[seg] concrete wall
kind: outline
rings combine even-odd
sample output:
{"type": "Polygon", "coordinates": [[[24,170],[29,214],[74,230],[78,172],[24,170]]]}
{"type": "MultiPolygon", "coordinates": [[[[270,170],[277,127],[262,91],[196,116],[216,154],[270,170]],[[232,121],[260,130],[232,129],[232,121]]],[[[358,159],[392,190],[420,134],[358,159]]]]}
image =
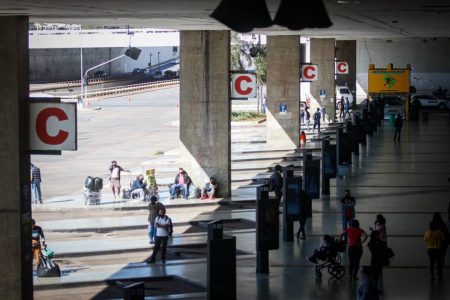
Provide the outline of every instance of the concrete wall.
{"type": "MultiPolygon", "coordinates": [[[[30,49],[30,82],[51,81],[80,80],[80,48],[60,48],[58,49],[30,49]]],[[[170,59],[179,54],[179,47],[175,46],[176,53],[173,46],[165,46],[163,47],[154,47],[140,48],[142,51],[138,60],[135,61],[127,57],[118,60],[94,70],[88,74],[92,74],[96,71],[101,70],[106,71],[108,75],[112,75],[130,72],[135,68],[146,68],[150,60],[150,52],[152,55],[152,65],[158,64],[158,57],[157,53],[160,52],[160,62],[170,59]]],[[[116,57],[125,53],[126,48],[83,48],[83,71],[89,68],[116,57]]]]}
{"type": "MultiPolygon", "coordinates": [[[[355,100],[356,100],[356,75],[357,69],[356,71],[357,66],[356,59],[356,40],[337,40],[336,43],[336,61],[346,61],[349,66],[349,74],[340,74],[336,76],[336,85],[342,86],[347,85],[352,93],[355,100]]],[[[340,100],[339,98],[335,100],[340,100]]]]}
{"type": "Polygon", "coordinates": [[[0,31],[2,32],[0,44],[0,63],[2,67],[2,72],[0,76],[0,137],[0,164],[2,168],[0,175],[0,232],[0,243],[2,250],[0,257],[0,269],[3,273],[0,277],[0,299],[32,299],[33,287],[32,283],[31,228],[30,165],[30,158],[28,152],[28,107],[26,100],[29,85],[28,78],[28,17],[0,17],[0,31]]]}
{"type": "Polygon", "coordinates": [[[422,41],[395,41],[391,42],[381,41],[370,41],[366,42],[362,41],[357,41],[357,81],[363,90],[367,92],[367,71],[369,63],[374,63],[376,68],[384,68],[389,63],[393,63],[394,67],[405,68],[408,63],[413,67],[411,82],[419,91],[428,92],[437,86],[441,86],[450,90],[450,61],[449,57],[450,49],[450,42],[447,38],[446,40],[429,41],[425,43],[422,41]]]}
{"type": "Polygon", "coordinates": [[[219,196],[228,198],[231,194],[231,128],[230,117],[231,113],[230,88],[230,31],[181,31],[180,36],[181,54],[180,91],[180,166],[184,167],[192,178],[195,185],[203,187],[211,175],[217,179],[219,186],[219,196]]]}
{"type": "Polygon", "coordinates": [[[296,148],[299,143],[300,85],[299,83],[300,79],[300,36],[296,35],[287,35],[283,36],[267,36],[267,108],[266,112],[267,118],[267,144],[273,148],[296,148]],[[287,104],[287,112],[280,114],[280,104],[287,104]]]}
{"type": "MultiPolygon", "coordinates": [[[[310,59],[311,63],[319,65],[319,80],[311,82],[310,89],[311,95],[319,102],[320,106],[324,106],[326,108],[326,112],[331,120],[335,120],[335,75],[335,39],[323,38],[324,39],[312,38],[310,41],[310,48],[311,46],[310,59]],[[325,90],[327,96],[322,99],[320,97],[320,90],[325,90]],[[333,102],[329,101],[333,98],[333,102]]],[[[311,110],[311,116],[315,112],[311,110]]]]}

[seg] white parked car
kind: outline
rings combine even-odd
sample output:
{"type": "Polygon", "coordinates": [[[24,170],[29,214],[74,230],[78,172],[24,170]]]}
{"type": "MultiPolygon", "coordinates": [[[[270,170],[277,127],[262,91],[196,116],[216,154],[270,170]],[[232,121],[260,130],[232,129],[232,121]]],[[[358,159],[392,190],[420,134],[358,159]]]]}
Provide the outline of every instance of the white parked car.
{"type": "Polygon", "coordinates": [[[343,96],[345,101],[346,98],[348,98],[351,105],[353,102],[353,96],[350,90],[347,86],[336,86],[336,107],[339,107],[340,102],[343,96]]]}
{"type": "Polygon", "coordinates": [[[432,95],[420,94],[416,94],[418,95],[413,95],[411,98],[411,102],[413,101],[417,101],[419,102],[421,107],[428,108],[435,108],[444,109],[448,108],[448,100],[446,99],[439,99],[436,97],[432,95]]]}

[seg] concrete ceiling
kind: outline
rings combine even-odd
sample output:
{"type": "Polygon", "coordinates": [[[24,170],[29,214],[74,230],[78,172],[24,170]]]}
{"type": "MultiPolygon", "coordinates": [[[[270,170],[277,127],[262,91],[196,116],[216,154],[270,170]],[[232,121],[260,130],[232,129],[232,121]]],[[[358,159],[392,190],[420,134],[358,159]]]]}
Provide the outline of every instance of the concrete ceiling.
{"type": "MultiPolygon", "coordinates": [[[[75,0],[71,1],[63,0],[24,0],[18,1],[0,0],[0,15],[27,15],[34,21],[103,25],[124,25],[183,30],[192,30],[205,29],[210,30],[227,29],[209,16],[221,0],[75,0]]],[[[327,29],[309,29],[297,32],[302,35],[312,37],[335,37],[339,39],[388,39],[411,38],[415,39],[432,38],[450,38],[450,0],[324,0],[334,26],[327,29]]],[[[267,29],[261,29],[256,31],[268,34],[292,34],[293,32],[278,26],[274,26],[267,29]]],[[[278,8],[280,0],[266,0],[270,12],[273,18],[278,8]]],[[[231,0],[237,2],[250,0],[231,0]]]]}

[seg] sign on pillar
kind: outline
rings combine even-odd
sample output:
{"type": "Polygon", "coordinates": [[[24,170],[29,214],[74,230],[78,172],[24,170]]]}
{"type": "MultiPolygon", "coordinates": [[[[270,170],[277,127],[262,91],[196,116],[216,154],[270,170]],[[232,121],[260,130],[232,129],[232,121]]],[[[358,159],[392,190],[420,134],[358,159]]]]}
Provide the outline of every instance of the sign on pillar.
{"type": "Polygon", "coordinates": [[[245,100],[249,98],[257,98],[257,82],[256,75],[251,73],[233,72],[231,75],[231,99],[245,100]]]}
{"type": "Polygon", "coordinates": [[[63,150],[77,150],[77,112],[75,103],[59,103],[59,99],[39,99],[34,101],[30,101],[30,149],[30,153],[40,153],[59,154],[63,150]]]}
{"type": "Polygon", "coordinates": [[[311,81],[317,81],[319,78],[319,73],[318,65],[316,64],[302,64],[301,67],[301,80],[304,81],[308,82],[311,81]]]}
{"type": "Polygon", "coordinates": [[[349,74],[349,67],[347,62],[342,61],[338,61],[337,63],[336,61],[336,74],[349,74]]]}

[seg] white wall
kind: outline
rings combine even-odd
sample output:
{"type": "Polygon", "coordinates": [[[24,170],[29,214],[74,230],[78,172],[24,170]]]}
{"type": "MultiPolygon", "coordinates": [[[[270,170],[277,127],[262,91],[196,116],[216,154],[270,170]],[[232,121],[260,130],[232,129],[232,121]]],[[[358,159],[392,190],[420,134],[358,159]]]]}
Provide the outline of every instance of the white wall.
{"type": "Polygon", "coordinates": [[[367,70],[370,63],[374,63],[376,68],[384,68],[388,63],[393,63],[394,68],[405,68],[408,63],[413,68],[411,78],[411,85],[415,86],[418,92],[429,92],[436,87],[441,86],[450,90],[450,39],[431,41],[426,42],[420,41],[394,41],[390,42],[382,41],[357,41],[357,82],[366,93],[367,91],[367,70]]]}

